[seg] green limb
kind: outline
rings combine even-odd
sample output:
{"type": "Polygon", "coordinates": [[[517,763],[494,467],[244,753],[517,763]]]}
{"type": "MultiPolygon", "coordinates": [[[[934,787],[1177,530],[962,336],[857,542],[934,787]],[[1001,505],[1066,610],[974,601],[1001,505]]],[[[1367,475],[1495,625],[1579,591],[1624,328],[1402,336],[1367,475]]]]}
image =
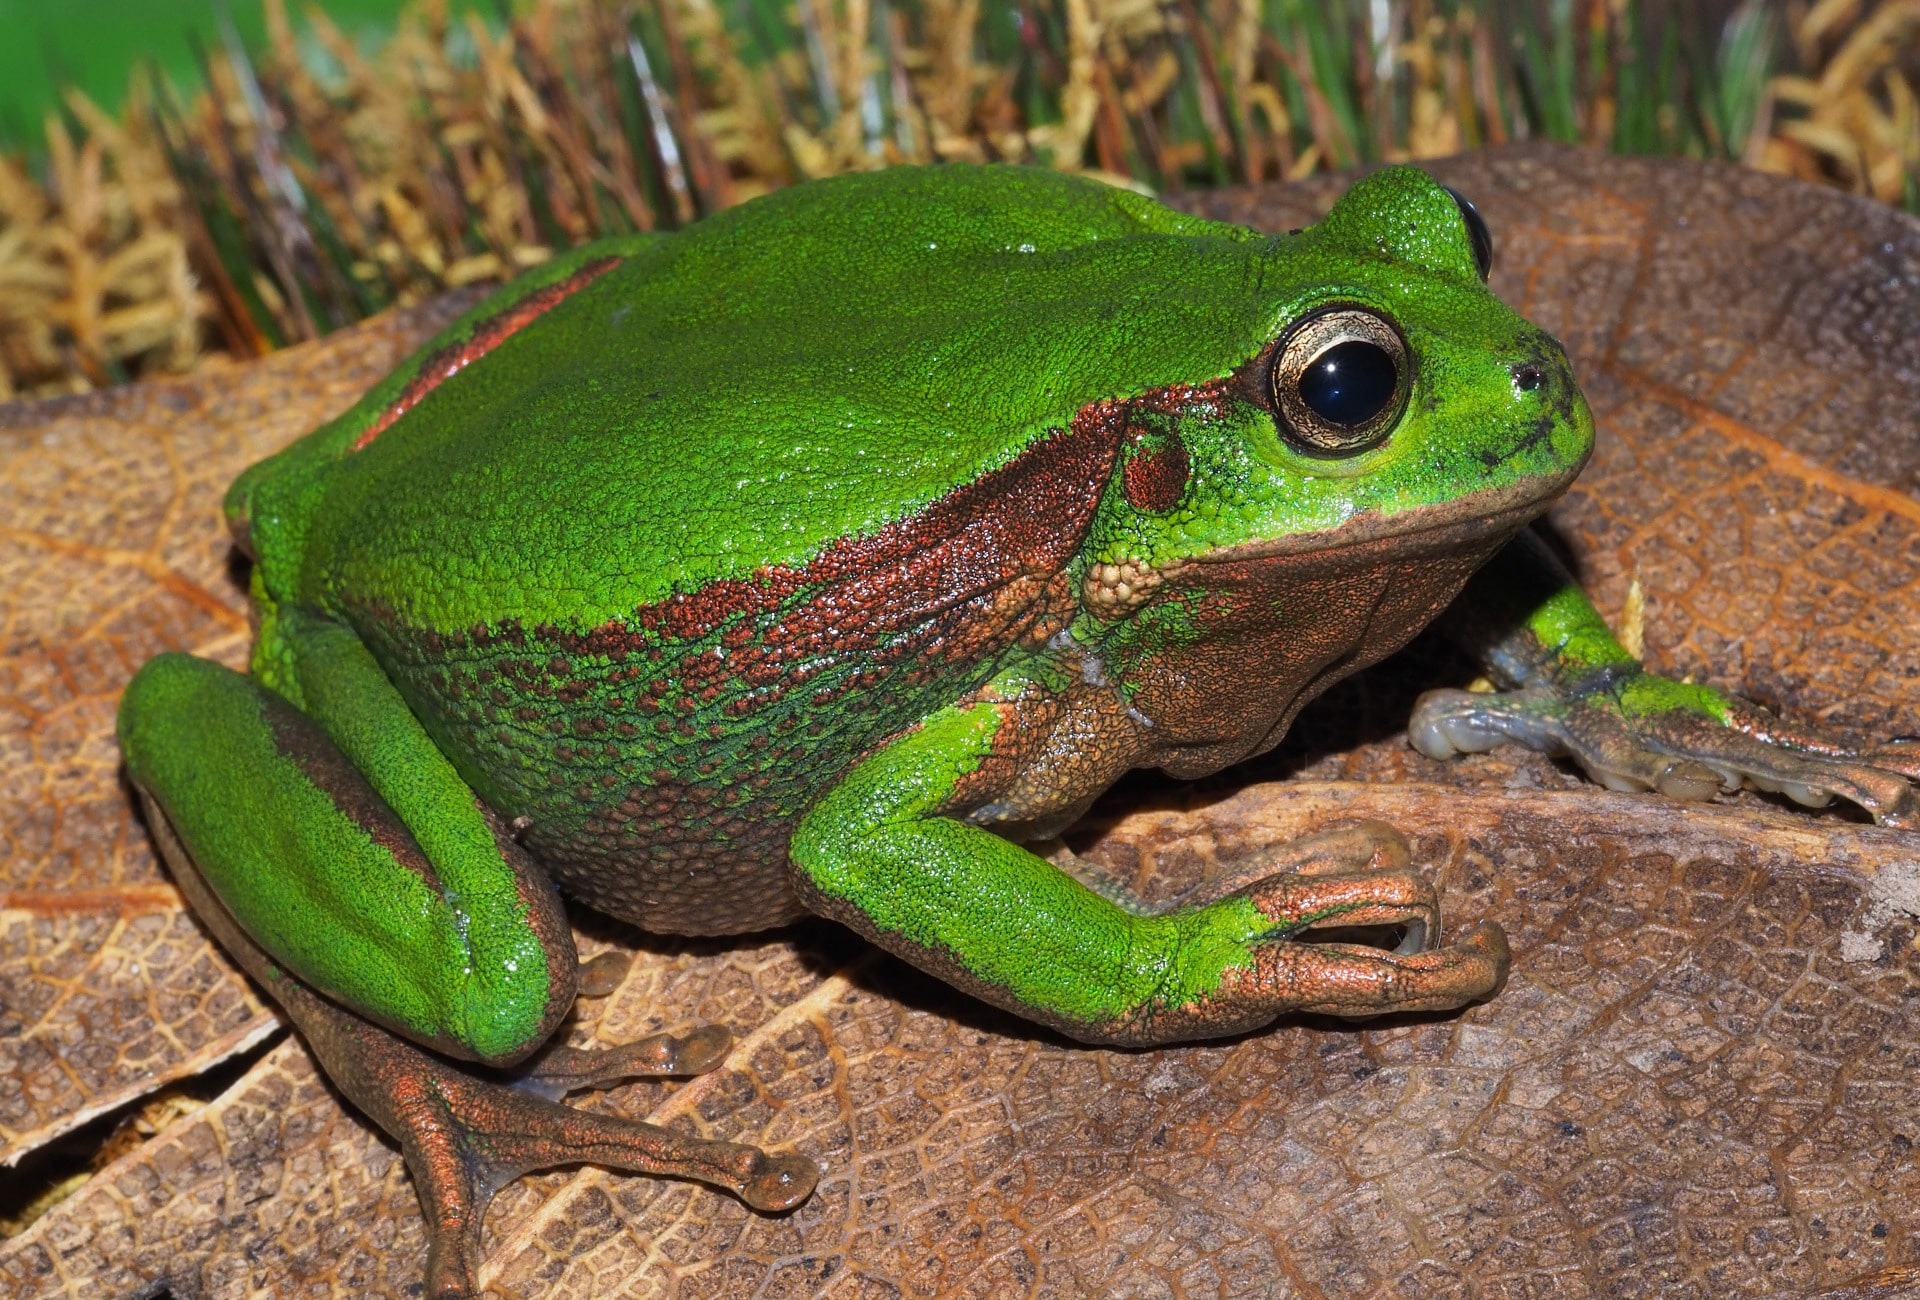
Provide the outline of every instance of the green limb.
{"type": "MultiPolygon", "coordinates": [[[[571,1003],[574,953],[560,904],[545,879],[496,841],[464,787],[448,786],[444,771],[398,772],[420,749],[405,744],[379,767],[388,790],[370,786],[355,760],[310,718],[251,679],[204,660],[171,653],[149,662],[132,680],[121,703],[118,729],[131,778],[163,812],[206,883],[241,926],[294,975],[352,1008],[431,1047],[493,1062],[511,1061],[539,1044],[571,1003]]],[[[419,729],[408,713],[384,716],[376,691],[336,711],[355,749],[419,729]]],[[[310,691],[333,706],[356,674],[351,661],[314,673],[310,691]]]]}
{"type": "Polygon", "coordinates": [[[1237,1032],[1299,1007],[1355,1016],[1422,1006],[1454,1006],[1492,991],[1505,971],[1505,948],[1496,933],[1473,940],[1474,951],[1386,952],[1377,949],[1289,942],[1290,937],[1315,925],[1407,926],[1416,949],[1438,933],[1438,915],[1430,886],[1407,871],[1314,876],[1287,872],[1209,902],[1152,915],[1105,898],[1026,850],[974,825],[941,814],[990,754],[1003,719],[998,706],[982,704],[945,710],[857,767],[806,816],[790,843],[796,886],[815,910],[837,918],[891,951],[990,1002],[1088,1041],[1146,1044],[1237,1032]]]}
{"type": "Polygon", "coordinates": [[[1647,671],[1618,641],[1580,587],[1535,534],[1525,531],[1476,575],[1443,624],[1508,690],[1497,692],[1431,691],[1418,701],[1408,727],[1411,744],[1433,759],[1486,751],[1508,742],[1575,759],[1596,781],[1619,791],[1650,791],[1696,801],[1746,784],[1816,808],[1838,796],[1861,806],[1883,824],[1905,826],[1920,820],[1920,806],[1912,787],[1920,761],[1900,747],[1861,748],[1812,727],[1789,724],[1758,706],[1704,684],[1680,681],[1647,671]]]}
{"type": "Polygon", "coordinates": [[[1444,628],[1478,657],[1490,674],[1504,685],[1574,694],[1605,690],[1630,717],[1683,709],[1725,721],[1731,705],[1729,697],[1712,687],[1676,681],[1645,672],[1635,657],[1621,643],[1574,578],[1531,529],[1524,530],[1477,573],[1445,616],[1444,628]]]}

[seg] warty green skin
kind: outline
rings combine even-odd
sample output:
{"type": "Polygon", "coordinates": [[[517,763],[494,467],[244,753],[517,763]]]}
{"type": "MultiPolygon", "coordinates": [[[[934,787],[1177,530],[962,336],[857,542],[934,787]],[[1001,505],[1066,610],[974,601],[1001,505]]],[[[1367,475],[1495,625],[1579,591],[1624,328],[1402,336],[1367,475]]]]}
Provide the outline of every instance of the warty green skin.
{"type": "Polygon", "coordinates": [[[984,826],[1058,824],[1134,764],[1201,772],[1273,744],[1307,695],[1398,646],[1505,537],[1567,485],[1591,449],[1592,425],[1558,347],[1481,284],[1455,201],[1412,168],[1376,173],[1309,231],[1272,237],[1179,214],[1127,192],[1038,171],[946,168],[847,177],[772,195],[672,236],[616,240],[566,257],[482,305],[340,419],[242,475],[228,497],[235,532],[254,559],[261,628],[251,680],[176,657],[154,661],[130,686],[120,720],[129,766],[239,924],[297,976],[372,1019],[452,1054],[509,1062],[538,1046],[571,1001],[570,948],[551,880],[639,924],[685,931],[740,931],[820,910],[986,998],[1089,1039],[1146,1041],[1234,1031],[1274,1010],[1207,1011],[1284,936],[1337,915],[1273,915],[1244,895],[1151,917],[1098,894],[984,826]],[[1327,305],[1362,305],[1395,322],[1415,362],[1406,412],[1380,445],[1343,458],[1307,454],[1284,437],[1257,386],[1258,358],[1293,322],[1327,305]],[[552,285],[566,289],[542,314],[382,425],[428,364],[552,285]],[[1138,505],[1123,482],[1132,459],[1172,438],[1186,457],[1176,501],[1138,505]],[[1118,609],[1089,602],[1102,565],[1150,570],[1161,596],[1118,609]],[[872,566],[883,542],[953,600],[922,610],[872,566]],[[1400,605],[1384,630],[1342,605],[1351,570],[1374,584],[1354,601],[1400,605]],[[1024,505],[995,497],[1001,482],[1040,482],[1024,505]],[[1310,600],[1283,584],[1305,562],[1310,600]]]}

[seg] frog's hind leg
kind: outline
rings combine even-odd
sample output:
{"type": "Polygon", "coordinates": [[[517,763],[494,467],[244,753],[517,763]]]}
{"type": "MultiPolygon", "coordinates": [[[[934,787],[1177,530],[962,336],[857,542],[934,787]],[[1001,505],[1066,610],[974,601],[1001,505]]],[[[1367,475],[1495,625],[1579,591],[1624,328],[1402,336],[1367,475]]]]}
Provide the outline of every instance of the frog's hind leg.
{"type": "MultiPolygon", "coordinates": [[[[472,1294],[484,1210],[496,1192],[524,1172],[585,1161],[632,1172],[693,1179],[728,1189],[759,1210],[786,1209],[806,1199],[818,1174],[811,1161],[747,1146],[685,1137],[642,1122],[577,1110],[559,1103],[561,1094],[640,1076],[698,1074],[720,1065],[731,1041],[726,1029],[708,1026],[681,1038],[663,1034],[600,1052],[550,1046],[510,1072],[482,1078],[317,994],[250,936],[211,881],[203,856],[216,855],[231,885],[235,873],[274,871],[274,856],[311,851],[293,823],[310,834],[351,813],[363,851],[398,855],[416,852],[399,822],[311,722],[248,679],[211,663],[177,655],[159,658],[135,679],[121,713],[122,740],[157,845],[194,910],[225,948],[284,1008],[336,1086],[401,1144],[426,1217],[429,1236],[428,1293],[440,1300],[472,1294]],[[301,762],[287,764],[287,745],[301,752],[301,762]]],[[[569,1006],[576,980],[599,993],[620,974],[616,963],[596,958],[576,977],[571,939],[556,899],[552,918],[565,967],[563,994],[569,1006]]]]}
{"type": "Polygon", "coordinates": [[[248,938],[209,889],[162,810],[148,797],[143,800],[155,839],[188,900],[222,944],[279,1002],[340,1091],[400,1143],[424,1212],[430,1240],[426,1292],[437,1300],[473,1295],[483,1216],[494,1194],[522,1174],[561,1165],[591,1163],[631,1172],[696,1180],[730,1190],[755,1209],[777,1212],[804,1202],[818,1177],[814,1163],[798,1155],[770,1155],[755,1147],[689,1137],[642,1122],[580,1110],[557,1103],[563,1092],[611,1085],[628,1078],[701,1074],[721,1064],[731,1037],[725,1029],[709,1025],[681,1039],[664,1033],[612,1050],[589,1052],[557,1046],[540,1055],[516,1078],[500,1081],[479,1078],[367,1021],[345,1012],[292,978],[248,938]]]}
{"type": "Polygon", "coordinates": [[[349,1009],[436,1050],[501,1066],[525,1056],[543,1043],[573,1004],[577,960],[564,910],[550,882],[490,820],[384,679],[347,688],[325,680],[313,695],[333,713],[326,728],[257,681],[205,660],[177,654],[156,657],[134,677],[123,698],[118,726],[130,777],[141,792],[163,810],[212,894],[277,964],[349,1009]],[[362,752],[343,752],[343,732],[362,752]]]}

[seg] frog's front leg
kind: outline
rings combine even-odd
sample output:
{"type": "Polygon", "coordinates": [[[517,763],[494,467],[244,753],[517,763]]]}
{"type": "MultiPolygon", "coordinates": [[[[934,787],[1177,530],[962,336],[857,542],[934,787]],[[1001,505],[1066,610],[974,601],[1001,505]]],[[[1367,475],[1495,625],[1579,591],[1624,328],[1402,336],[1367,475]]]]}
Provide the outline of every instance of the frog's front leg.
{"type": "Polygon", "coordinates": [[[123,749],[158,845],[195,910],[222,943],[288,1012],[337,1086],[401,1143],[428,1221],[430,1294],[441,1298],[471,1295],[482,1218],[493,1193],[523,1172],[582,1161],[703,1181],[730,1189],[756,1208],[784,1209],[806,1198],[817,1175],[811,1161],[729,1143],[705,1141],[557,1104],[560,1093],[642,1075],[702,1073],[724,1058],[729,1036],[716,1028],[589,1053],[559,1047],[530,1058],[571,1005],[577,974],[570,930],[549,882],[489,821],[360,644],[342,629],[316,626],[291,646],[305,702],[329,721],[329,730],[254,680],[189,655],[164,655],[146,665],[128,686],[118,719],[123,749]],[[513,1078],[477,1078],[415,1042],[470,1059],[522,1063],[513,1078]]]}
{"type": "Polygon", "coordinates": [[[1439,916],[1433,888],[1411,871],[1279,872],[1216,898],[1155,914],[1101,895],[1018,845],[946,813],[981,793],[965,787],[994,753],[999,729],[1019,725],[1013,705],[983,701],[946,709],[861,763],[806,816],[789,845],[796,887],[812,908],[842,921],[890,951],[987,1001],[1090,1042],[1147,1045],[1236,1033],[1295,1010],[1360,1018],[1399,1011],[1450,1009],[1495,993],[1505,976],[1509,950],[1498,927],[1483,923],[1451,947],[1424,948],[1439,937],[1439,916]],[[1310,928],[1404,927],[1403,951],[1301,939],[1310,928]]]}
{"type": "Polygon", "coordinates": [[[1920,775],[1920,753],[1904,744],[1858,749],[1814,728],[1784,721],[1759,706],[1704,685],[1677,681],[1647,672],[1620,643],[1562,565],[1530,530],[1523,532],[1474,578],[1446,617],[1446,628],[1478,655],[1493,676],[1510,690],[1493,693],[1430,691],[1418,701],[1409,724],[1410,743],[1432,758],[1489,750],[1506,740],[1575,759],[1599,782],[1616,790],[1655,790],[1678,798],[1703,799],[1746,783],[1818,807],[1838,796],[1857,804],[1886,826],[1920,824],[1920,808],[1911,781],[1920,775]]]}

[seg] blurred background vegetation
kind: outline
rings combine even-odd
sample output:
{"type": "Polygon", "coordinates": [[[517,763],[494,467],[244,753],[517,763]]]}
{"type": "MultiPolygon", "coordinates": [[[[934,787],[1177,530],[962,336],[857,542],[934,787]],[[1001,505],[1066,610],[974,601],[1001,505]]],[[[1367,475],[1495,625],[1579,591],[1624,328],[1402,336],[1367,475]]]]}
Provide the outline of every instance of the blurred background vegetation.
{"type": "Polygon", "coordinates": [[[1154,191],[1285,178],[1375,160],[1419,159],[1519,138],[1552,138],[1621,151],[1722,158],[1920,208],[1920,0],[1690,3],[1625,0],[854,0],[330,0],[292,13],[284,0],[0,0],[0,397],[73,391],[257,355],[450,287],[499,279],[601,233],[672,227],[771,188],[810,177],[907,161],[1024,161],[1097,174],[1154,191]]]}

